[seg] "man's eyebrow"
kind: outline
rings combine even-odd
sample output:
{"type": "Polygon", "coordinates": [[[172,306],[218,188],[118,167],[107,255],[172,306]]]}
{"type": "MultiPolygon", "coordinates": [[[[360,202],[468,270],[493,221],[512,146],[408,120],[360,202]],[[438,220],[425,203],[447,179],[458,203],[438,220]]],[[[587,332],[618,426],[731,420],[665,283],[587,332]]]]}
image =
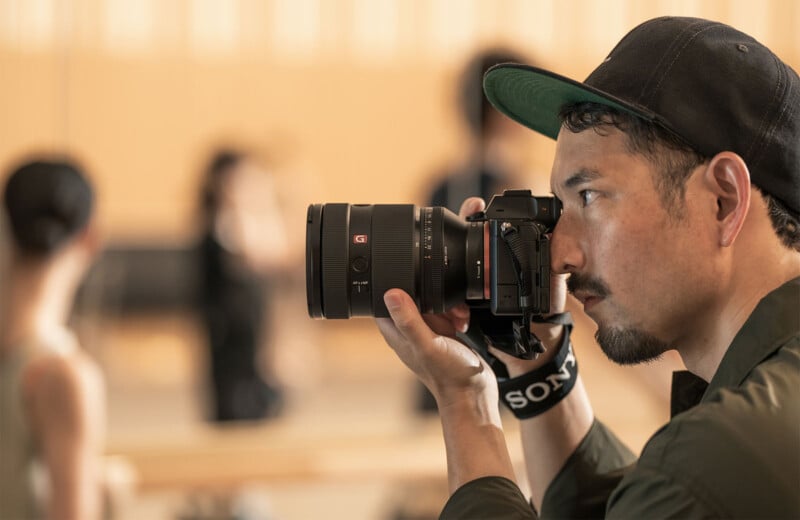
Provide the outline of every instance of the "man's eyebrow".
{"type": "Polygon", "coordinates": [[[569,177],[564,181],[563,186],[566,189],[571,189],[583,184],[590,182],[602,176],[597,170],[581,169],[569,177]]]}

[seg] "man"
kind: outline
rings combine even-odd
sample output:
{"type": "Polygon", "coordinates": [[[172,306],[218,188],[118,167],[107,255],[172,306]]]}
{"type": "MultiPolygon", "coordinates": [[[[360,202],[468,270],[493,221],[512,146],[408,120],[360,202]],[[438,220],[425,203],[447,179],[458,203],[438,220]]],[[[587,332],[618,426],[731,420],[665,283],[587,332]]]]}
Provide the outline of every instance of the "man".
{"type": "MultiPolygon", "coordinates": [[[[535,68],[509,64],[497,66],[486,75],[484,87],[495,108],[526,126],[558,140],[550,183],[564,210],[552,235],[551,259],[553,271],[569,277],[566,286],[598,325],[597,341],[610,359],[623,364],[640,363],[676,348],[689,371],[674,375],[672,420],[651,438],[638,460],[594,416],[568,343],[569,326],[536,322],[530,327],[548,348],[535,362],[518,360],[494,351],[505,363],[511,378],[497,385],[486,361],[452,338],[468,325],[468,309],[462,305],[443,315],[422,318],[405,292],[390,289],[384,297],[393,318],[377,320],[386,341],[433,392],[439,406],[446,446],[451,495],[442,518],[537,518],[609,517],[613,518],[706,517],[800,517],[800,193],[800,80],[795,72],[752,38],[723,24],[692,18],[659,18],[642,24],[629,33],[583,84],[535,68]],[[498,396],[520,417],[531,504],[515,484],[497,408],[498,396]],[[553,393],[545,397],[537,385],[553,383],[553,393]],[[569,373],[566,383],[552,375],[569,373]]],[[[551,311],[564,310],[564,281],[555,280],[551,311]]],[[[482,200],[468,199],[462,208],[462,215],[482,209],[482,200]]]]}

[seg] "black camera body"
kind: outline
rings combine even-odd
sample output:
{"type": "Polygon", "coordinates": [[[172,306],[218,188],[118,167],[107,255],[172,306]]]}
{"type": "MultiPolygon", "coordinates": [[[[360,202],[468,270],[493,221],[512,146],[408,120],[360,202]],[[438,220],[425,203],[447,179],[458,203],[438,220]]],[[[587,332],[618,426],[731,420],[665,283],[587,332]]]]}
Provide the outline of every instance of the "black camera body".
{"type": "Polygon", "coordinates": [[[507,190],[501,195],[494,196],[483,212],[466,218],[470,225],[476,222],[483,222],[488,233],[488,246],[489,290],[485,297],[489,302],[491,314],[498,316],[520,316],[527,311],[533,314],[544,314],[549,311],[550,293],[550,243],[548,233],[554,228],[561,211],[560,201],[553,197],[534,197],[529,190],[507,190]]]}

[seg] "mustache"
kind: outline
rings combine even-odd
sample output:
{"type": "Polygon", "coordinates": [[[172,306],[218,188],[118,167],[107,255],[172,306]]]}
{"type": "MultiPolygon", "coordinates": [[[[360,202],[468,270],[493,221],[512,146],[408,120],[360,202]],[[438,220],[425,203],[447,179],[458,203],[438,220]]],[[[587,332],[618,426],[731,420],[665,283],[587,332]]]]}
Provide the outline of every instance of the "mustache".
{"type": "Polygon", "coordinates": [[[567,280],[567,288],[570,293],[573,294],[577,291],[581,291],[590,293],[598,297],[604,298],[610,295],[611,292],[607,285],[600,279],[586,274],[576,273],[572,273],[567,280]]]}

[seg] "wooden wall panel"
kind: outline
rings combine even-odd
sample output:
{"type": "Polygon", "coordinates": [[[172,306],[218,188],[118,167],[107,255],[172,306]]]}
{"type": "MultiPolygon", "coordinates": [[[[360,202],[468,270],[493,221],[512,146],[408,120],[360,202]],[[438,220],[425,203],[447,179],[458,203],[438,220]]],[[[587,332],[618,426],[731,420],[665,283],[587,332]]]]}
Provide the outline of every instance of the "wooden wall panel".
{"type": "MultiPolygon", "coordinates": [[[[630,27],[659,14],[700,15],[732,23],[767,43],[790,64],[800,64],[800,6],[789,0],[773,0],[756,4],[739,0],[609,0],[411,0],[232,0],[223,4],[202,0],[163,2],[153,0],[0,0],[0,164],[4,165],[33,149],[66,149],[85,160],[101,189],[101,223],[111,239],[129,241],[181,241],[191,237],[198,168],[211,144],[222,139],[247,143],[273,156],[290,223],[300,226],[307,203],[331,200],[359,202],[418,201],[430,172],[458,155],[463,142],[447,95],[461,60],[475,47],[498,42],[517,46],[539,64],[582,80],[630,27]]],[[[544,190],[553,144],[531,134],[526,159],[531,176],[525,182],[544,190]]]]}

